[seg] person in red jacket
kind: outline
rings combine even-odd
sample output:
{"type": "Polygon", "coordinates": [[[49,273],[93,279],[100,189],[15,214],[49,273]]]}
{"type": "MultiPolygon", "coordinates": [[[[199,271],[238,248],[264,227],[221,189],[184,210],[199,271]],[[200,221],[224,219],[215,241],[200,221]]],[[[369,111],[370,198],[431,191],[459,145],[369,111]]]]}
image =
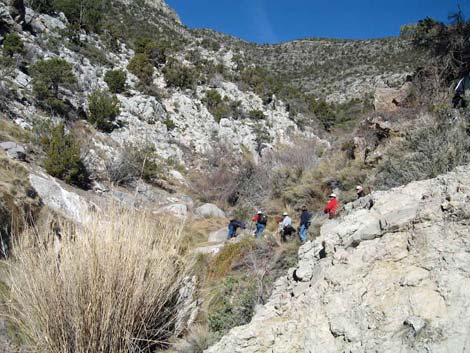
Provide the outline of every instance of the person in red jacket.
{"type": "Polygon", "coordinates": [[[329,201],[324,210],[325,215],[326,214],[329,214],[329,218],[335,217],[334,216],[339,205],[339,201],[337,199],[336,194],[332,193],[329,197],[329,201]]]}

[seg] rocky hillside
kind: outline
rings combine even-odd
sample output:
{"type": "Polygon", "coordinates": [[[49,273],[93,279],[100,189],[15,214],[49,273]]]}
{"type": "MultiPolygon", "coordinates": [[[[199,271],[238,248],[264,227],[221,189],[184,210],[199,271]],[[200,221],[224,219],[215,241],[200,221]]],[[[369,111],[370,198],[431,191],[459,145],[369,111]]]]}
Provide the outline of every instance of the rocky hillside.
{"type": "MultiPolygon", "coordinates": [[[[399,86],[417,65],[416,55],[411,55],[407,42],[399,39],[366,41],[303,40],[271,46],[261,46],[243,42],[235,38],[205,30],[189,30],[181,23],[177,15],[162,1],[112,1],[100,24],[101,33],[95,34],[82,30],[77,33],[69,32],[74,24],[62,14],[55,12],[47,14],[22,6],[23,2],[2,2],[2,33],[17,33],[24,46],[15,64],[4,66],[1,83],[5,100],[2,105],[4,116],[25,128],[31,129],[51,116],[50,109],[39,101],[34,90],[30,66],[38,61],[59,58],[71,63],[76,82],[68,87],[59,87],[59,99],[65,102],[68,118],[81,119],[90,115],[87,98],[94,90],[107,90],[105,75],[112,70],[123,70],[126,75],[126,89],[116,95],[121,109],[116,121],[120,127],[105,136],[98,134],[91,140],[94,161],[90,168],[102,174],[105,163],[124,142],[132,144],[149,140],[161,158],[187,162],[193,155],[207,152],[217,141],[224,141],[237,149],[245,147],[256,156],[265,147],[291,141],[298,135],[306,136],[323,135],[316,116],[286,99],[293,94],[287,89],[278,87],[292,85],[319,98],[324,98],[335,103],[342,103],[354,98],[363,100],[368,99],[377,87],[399,86]],[[130,71],[129,64],[136,54],[136,40],[149,37],[159,49],[165,46],[163,57],[155,58],[155,68],[144,84],[135,69],[130,71]],[[251,73],[245,70],[255,65],[264,68],[273,78],[262,91],[251,73]],[[184,69],[188,82],[169,82],[171,73],[184,69]],[[209,93],[216,97],[216,103],[211,102],[207,97],[209,93]],[[277,91],[282,97],[273,97],[277,91]]],[[[64,113],[52,112],[59,117],[64,113]]]]}
{"type": "Polygon", "coordinates": [[[328,221],[323,226],[319,237],[301,247],[299,264],[278,281],[271,299],[264,307],[260,308],[250,324],[235,328],[217,344],[205,352],[212,353],[272,352],[281,353],[304,352],[467,352],[470,346],[469,321],[470,292],[469,287],[470,246],[468,228],[470,220],[470,167],[466,166],[431,180],[417,182],[385,192],[378,192],[345,206],[339,218],[328,221]]]}
{"type": "Polygon", "coordinates": [[[402,85],[407,75],[413,74],[414,70],[424,63],[424,54],[412,49],[408,40],[401,38],[389,38],[373,40],[336,40],[324,38],[310,38],[272,45],[256,45],[239,41],[230,37],[219,36],[209,31],[200,31],[206,35],[227,44],[239,53],[241,60],[248,65],[256,65],[276,74],[283,80],[307,93],[324,98],[331,102],[342,103],[352,99],[363,99],[374,92],[375,88],[396,87],[402,85]]]}

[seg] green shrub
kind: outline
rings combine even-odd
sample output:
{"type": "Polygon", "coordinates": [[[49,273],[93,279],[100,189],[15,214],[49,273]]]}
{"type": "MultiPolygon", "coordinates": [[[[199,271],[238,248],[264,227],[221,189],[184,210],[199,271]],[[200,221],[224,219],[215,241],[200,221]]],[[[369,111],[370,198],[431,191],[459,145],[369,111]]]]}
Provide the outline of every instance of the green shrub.
{"type": "Polygon", "coordinates": [[[138,77],[141,82],[145,85],[151,84],[153,78],[154,68],[149,59],[145,54],[136,54],[129,62],[127,69],[136,76],[138,77]]]}
{"type": "Polygon", "coordinates": [[[15,54],[23,54],[25,50],[24,45],[20,37],[17,33],[13,32],[6,35],[3,44],[3,54],[11,57],[15,54]]]}
{"type": "Polygon", "coordinates": [[[54,9],[59,12],[63,12],[71,24],[76,26],[78,28],[82,28],[88,30],[98,32],[101,28],[104,11],[105,13],[106,0],[54,0],[54,9]]]}
{"type": "Polygon", "coordinates": [[[184,89],[189,89],[193,88],[197,80],[197,74],[195,70],[180,64],[177,60],[173,59],[166,64],[163,70],[164,76],[168,86],[173,87],[178,87],[184,89]]]}
{"type": "Polygon", "coordinates": [[[262,120],[266,118],[266,117],[263,111],[255,109],[256,110],[251,110],[249,113],[249,118],[256,120],[262,120]]]}
{"type": "Polygon", "coordinates": [[[201,46],[209,50],[215,51],[217,52],[221,47],[221,46],[217,41],[206,38],[201,41],[201,46]]]}
{"type": "Polygon", "coordinates": [[[146,55],[149,60],[155,65],[165,64],[166,60],[166,51],[170,48],[170,44],[166,42],[160,42],[158,43],[154,40],[150,38],[138,38],[134,43],[135,50],[137,54],[142,54],[146,55]]]}
{"type": "Polygon", "coordinates": [[[164,121],[163,122],[165,126],[166,126],[169,131],[170,131],[176,128],[176,124],[174,122],[170,117],[166,117],[164,121]]]}
{"type": "Polygon", "coordinates": [[[44,161],[44,167],[49,174],[64,181],[69,184],[75,185],[79,187],[86,188],[89,186],[89,174],[80,156],[80,149],[79,142],[70,134],[66,133],[64,124],[60,124],[52,129],[51,135],[48,140],[46,154],[46,158],[44,161]]]}
{"type": "Polygon", "coordinates": [[[35,11],[49,14],[53,14],[55,12],[63,12],[75,30],[83,29],[97,32],[101,29],[103,18],[103,13],[105,13],[105,7],[109,2],[106,0],[79,0],[81,1],[73,0],[30,0],[29,4],[35,11]]]}
{"type": "Polygon", "coordinates": [[[214,117],[215,120],[218,124],[222,118],[226,118],[230,117],[237,118],[241,115],[240,108],[240,102],[231,101],[226,95],[224,98],[215,90],[210,88],[206,93],[202,100],[202,101],[214,117]]]}
{"type": "Polygon", "coordinates": [[[31,8],[36,12],[50,14],[54,12],[54,0],[29,0],[28,3],[31,8]]]}
{"type": "Polygon", "coordinates": [[[111,93],[121,93],[125,91],[125,87],[126,81],[127,76],[125,71],[119,69],[117,70],[113,70],[107,71],[105,75],[104,80],[107,84],[111,93]]]}
{"type": "Polygon", "coordinates": [[[215,89],[211,89],[207,91],[206,92],[205,96],[202,100],[206,105],[209,110],[216,108],[218,105],[222,103],[222,97],[215,89]]]}
{"type": "Polygon", "coordinates": [[[108,92],[100,90],[95,90],[89,95],[88,100],[89,109],[90,113],[88,117],[88,121],[94,125],[98,129],[105,132],[110,132],[115,128],[114,122],[116,118],[120,113],[119,102],[116,96],[111,96],[108,92]]]}
{"type": "Polygon", "coordinates": [[[222,285],[223,287],[223,293],[220,293],[224,298],[218,308],[209,314],[208,317],[209,329],[214,332],[226,332],[231,328],[249,323],[253,315],[254,309],[257,302],[256,284],[252,276],[247,275],[240,278],[232,277],[227,277],[222,285]]]}
{"type": "Polygon", "coordinates": [[[38,61],[30,67],[32,79],[33,90],[36,96],[43,104],[59,113],[64,113],[64,103],[58,99],[58,95],[59,87],[71,88],[74,83],[76,83],[76,78],[73,72],[71,64],[64,60],[59,58],[52,58],[54,59],[40,60],[38,61]]]}

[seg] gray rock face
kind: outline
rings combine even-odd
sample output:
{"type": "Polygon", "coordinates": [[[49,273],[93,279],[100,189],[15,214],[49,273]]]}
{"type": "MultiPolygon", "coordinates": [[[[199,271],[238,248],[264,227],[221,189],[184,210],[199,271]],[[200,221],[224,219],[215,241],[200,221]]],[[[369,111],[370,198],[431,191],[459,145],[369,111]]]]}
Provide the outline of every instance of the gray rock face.
{"type": "Polygon", "coordinates": [[[36,34],[47,32],[45,33],[55,30],[62,30],[66,28],[66,24],[60,19],[51,16],[46,14],[38,14],[29,8],[27,8],[25,14],[25,22],[30,25],[34,33],[38,33],[36,34]]]}
{"type": "Polygon", "coordinates": [[[219,243],[223,242],[227,240],[227,232],[228,232],[227,228],[223,228],[221,229],[210,233],[208,238],[208,242],[215,243],[219,243]]]}
{"type": "Polygon", "coordinates": [[[0,144],[0,148],[4,150],[9,158],[19,160],[25,160],[26,158],[26,152],[23,146],[14,142],[3,142],[1,143],[0,144]]]}
{"type": "Polygon", "coordinates": [[[32,186],[41,198],[45,205],[62,215],[78,223],[86,223],[89,218],[89,204],[81,197],[77,194],[66,190],[56,179],[46,175],[39,175],[31,174],[29,179],[32,186]]]}
{"type": "Polygon", "coordinates": [[[175,335],[178,336],[187,328],[191,326],[194,322],[198,314],[200,306],[200,303],[196,297],[197,287],[197,279],[194,275],[193,277],[186,277],[184,280],[184,286],[180,289],[178,299],[178,305],[181,309],[177,313],[176,325],[175,331],[175,335]]]}
{"type": "Polygon", "coordinates": [[[207,203],[195,209],[195,212],[194,212],[197,217],[204,218],[212,218],[210,217],[217,218],[225,218],[225,213],[219,208],[215,205],[213,204],[207,203]]]}
{"type": "Polygon", "coordinates": [[[470,288],[469,284],[470,253],[470,165],[431,180],[417,182],[385,192],[378,192],[348,205],[338,219],[330,220],[323,226],[319,238],[302,246],[299,251],[300,262],[297,269],[291,269],[288,274],[277,282],[271,299],[255,316],[250,324],[235,328],[217,344],[205,351],[209,353],[273,352],[277,353],[306,352],[466,352],[469,348],[470,288]],[[320,259],[319,253],[323,240],[326,244],[327,257],[320,259]]]}
{"type": "Polygon", "coordinates": [[[184,219],[187,217],[188,213],[188,208],[186,204],[178,203],[176,204],[172,204],[162,207],[154,212],[156,214],[170,214],[177,217],[177,218],[184,219]]]}

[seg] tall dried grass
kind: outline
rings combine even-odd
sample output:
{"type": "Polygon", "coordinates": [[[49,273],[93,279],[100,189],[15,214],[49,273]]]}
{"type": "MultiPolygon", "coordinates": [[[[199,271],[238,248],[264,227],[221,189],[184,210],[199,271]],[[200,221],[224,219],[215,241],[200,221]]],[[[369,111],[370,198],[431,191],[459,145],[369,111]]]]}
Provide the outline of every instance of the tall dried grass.
{"type": "Polygon", "coordinates": [[[9,267],[9,283],[11,290],[11,314],[28,338],[32,351],[54,353],[150,352],[159,347],[166,347],[169,338],[173,333],[178,305],[178,293],[188,269],[187,263],[180,252],[181,229],[163,221],[153,220],[150,214],[111,207],[104,212],[94,215],[89,223],[82,227],[62,227],[59,247],[57,241],[57,228],[44,231],[29,230],[20,237],[14,248],[15,255],[9,267]]]}

